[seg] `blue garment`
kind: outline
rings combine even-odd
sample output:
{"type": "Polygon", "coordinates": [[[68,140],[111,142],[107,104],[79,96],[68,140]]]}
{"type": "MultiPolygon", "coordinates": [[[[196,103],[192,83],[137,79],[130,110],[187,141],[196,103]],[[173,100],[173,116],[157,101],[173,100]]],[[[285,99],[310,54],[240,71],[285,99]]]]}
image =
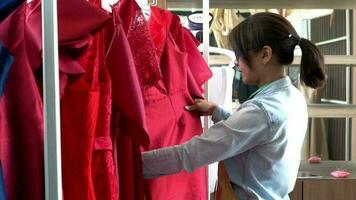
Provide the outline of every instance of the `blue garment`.
{"type": "Polygon", "coordinates": [[[14,58],[7,49],[3,46],[1,42],[0,43],[0,97],[1,97],[3,93],[5,88],[5,84],[7,79],[11,64],[13,63],[14,58]]]}
{"type": "Polygon", "coordinates": [[[5,186],[4,181],[2,167],[1,160],[0,163],[0,200],[6,200],[5,186]]]}
{"type": "Polygon", "coordinates": [[[308,116],[306,102],[301,92],[292,85],[288,76],[271,83],[252,98],[243,103],[234,113],[227,112],[220,107],[213,112],[212,120],[216,123],[201,135],[193,138],[184,144],[142,153],[143,163],[143,172],[146,179],[173,173],[183,170],[190,172],[199,167],[223,160],[232,185],[239,199],[243,200],[250,199],[262,199],[266,200],[289,199],[288,194],[293,190],[300,162],[300,153],[307,126],[308,116]]]}
{"type": "Polygon", "coordinates": [[[0,3],[0,23],[3,20],[12,12],[23,2],[25,1],[23,0],[1,0],[0,3]]]}

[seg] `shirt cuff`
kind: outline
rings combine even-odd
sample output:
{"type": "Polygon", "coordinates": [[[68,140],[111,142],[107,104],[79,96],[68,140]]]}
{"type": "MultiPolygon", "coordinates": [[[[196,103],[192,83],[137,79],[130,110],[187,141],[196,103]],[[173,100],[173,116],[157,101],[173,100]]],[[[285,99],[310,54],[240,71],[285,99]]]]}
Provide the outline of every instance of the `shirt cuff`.
{"type": "Polygon", "coordinates": [[[214,123],[216,123],[222,120],[224,120],[228,118],[228,117],[232,115],[232,113],[224,108],[220,105],[218,105],[212,114],[212,118],[211,118],[214,123]]]}
{"type": "Polygon", "coordinates": [[[143,152],[141,153],[142,157],[142,161],[143,173],[144,178],[149,179],[154,178],[165,175],[180,172],[178,171],[183,170],[179,167],[181,166],[181,161],[179,157],[179,153],[176,151],[180,150],[174,146],[170,146],[172,147],[167,147],[149,151],[143,152]]]}

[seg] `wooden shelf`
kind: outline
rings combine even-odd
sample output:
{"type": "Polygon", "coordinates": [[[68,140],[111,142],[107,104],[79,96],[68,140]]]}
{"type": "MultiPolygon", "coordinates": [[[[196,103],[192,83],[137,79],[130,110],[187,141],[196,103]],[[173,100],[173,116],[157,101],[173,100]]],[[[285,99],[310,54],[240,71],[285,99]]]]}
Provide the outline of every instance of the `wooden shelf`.
{"type": "MultiPolygon", "coordinates": [[[[324,54],[325,64],[332,65],[356,65],[356,56],[337,55],[336,55],[325,55],[324,54]]],[[[297,65],[300,64],[301,57],[300,56],[296,56],[293,62],[293,64],[297,65]]]]}
{"type": "MultiPolygon", "coordinates": [[[[325,60],[325,64],[330,65],[351,65],[356,66],[356,56],[336,55],[326,55],[324,56],[325,60]]],[[[229,64],[230,60],[230,58],[224,55],[210,55],[209,60],[209,64],[212,65],[225,65],[229,64]]],[[[301,58],[300,56],[296,56],[292,64],[295,65],[299,65],[300,63],[301,58]]]]}
{"type": "Polygon", "coordinates": [[[356,105],[345,105],[327,104],[309,104],[308,107],[308,111],[309,117],[332,118],[341,118],[352,117],[356,117],[356,105]]]}

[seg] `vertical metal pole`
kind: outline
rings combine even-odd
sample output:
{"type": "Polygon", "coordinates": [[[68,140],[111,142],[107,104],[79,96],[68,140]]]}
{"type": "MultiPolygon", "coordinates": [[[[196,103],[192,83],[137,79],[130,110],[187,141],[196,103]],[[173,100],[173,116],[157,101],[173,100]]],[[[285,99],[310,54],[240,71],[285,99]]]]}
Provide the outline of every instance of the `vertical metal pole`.
{"type": "MultiPolygon", "coordinates": [[[[203,2],[203,56],[207,64],[209,65],[209,24],[209,0],[202,0],[203,2]]],[[[208,98],[208,84],[207,82],[204,86],[205,94],[204,92],[204,97],[207,98],[208,98]]],[[[204,129],[206,130],[209,126],[209,121],[207,117],[205,117],[204,120],[204,129]]]]}
{"type": "Polygon", "coordinates": [[[209,12],[209,0],[202,0],[203,2],[203,56],[207,63],[209,64],[209,17],[210,19],[209,12]]]}
{"type": "Polygon", "coordinates": [[[45,181],[45,200],[62,200],[62,186],[61,163],[61,152],[60,131],[59,88],[58,55],[58,42],[57,19],[57,0],[42,0],[42,18],[43,52],[43,88],[44,110],[44,134],[45,138],[44,145],[45,181]]]}
{"type": "MultiPolygon", "coordinates": [[[[209,18],[210,18],[209,14],[209,10],[210,4],[209,6],[210,1],[208,0],[202,0],[203,6],[203,56],[208,65],[209,65],[209,31],[210,33],[209,26],[209,18]]],[[[209,181],[209,167],[206,167],[207,182],[208,200],[210,200],[210,191],[209,181]]],[[[209,127],[209,121],[208,117],[204,117],[204,130],[207,130],[209,127]]],[[[204,93],[205,98],[208,98],[208,83],[205,83],[204,87],[205,91],[205,95],[204,93]]]]}
{"type": "MultiPolygon", "coordinates": [[[[351,145],[350,143],[351,150],[350,148],[351,156],[351,160],[356,160],[356,117],[352,118],[351,133],[351,145]]],[[[352,92],[352,103],[355,104],[356,104],[356,67],[354,63],[354,67],[352,69],[352,76],[351,80],[352,84],[351,88],[352,92]]],[[[355,28],[353,28],[352,31],[352,36],[353,40],[352,47],[352,55],[355,56],[356,54],[356,32],[355,28]]],[[[353,14],[352,16],[353,20],[351,26],[351,27],[356,27],[356,9],[353,9],[353,14]]]]}
{"type": "MultiPolygon", "coordinates": [[[[345,129],[345,160],[350,160],[351,156],[350,158],[350,140],[351,122],[351,118],[346,118],[345,129]]],[[[345,19],[346,25],[346,55],[351,55],[351,40],[350,21],[350,10],[346,10],[345,12],[346,21],[345,19]]],[[[346,100],[347,104],[350,104],[351,102],[351,68],[352,67],[348,66],[346,68],[346,100]]]]}

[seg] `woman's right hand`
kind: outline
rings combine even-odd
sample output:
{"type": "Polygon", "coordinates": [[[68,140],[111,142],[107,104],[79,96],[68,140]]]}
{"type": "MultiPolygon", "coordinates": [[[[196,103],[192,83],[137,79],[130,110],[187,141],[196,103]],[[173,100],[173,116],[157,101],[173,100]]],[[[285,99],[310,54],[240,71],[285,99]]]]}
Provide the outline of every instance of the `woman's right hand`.
{"type": "Polygon", "coordinates": [[[193,105],[189,105],[185,106],[185,109],[191,112],[192,111],[197,111],[201,114],[200,115],[206,116],[207,115],[212,115],[212,114],[217,107],[217,104],[213,103],[203,99],[195,99],[195,103],[193,105]]]}

